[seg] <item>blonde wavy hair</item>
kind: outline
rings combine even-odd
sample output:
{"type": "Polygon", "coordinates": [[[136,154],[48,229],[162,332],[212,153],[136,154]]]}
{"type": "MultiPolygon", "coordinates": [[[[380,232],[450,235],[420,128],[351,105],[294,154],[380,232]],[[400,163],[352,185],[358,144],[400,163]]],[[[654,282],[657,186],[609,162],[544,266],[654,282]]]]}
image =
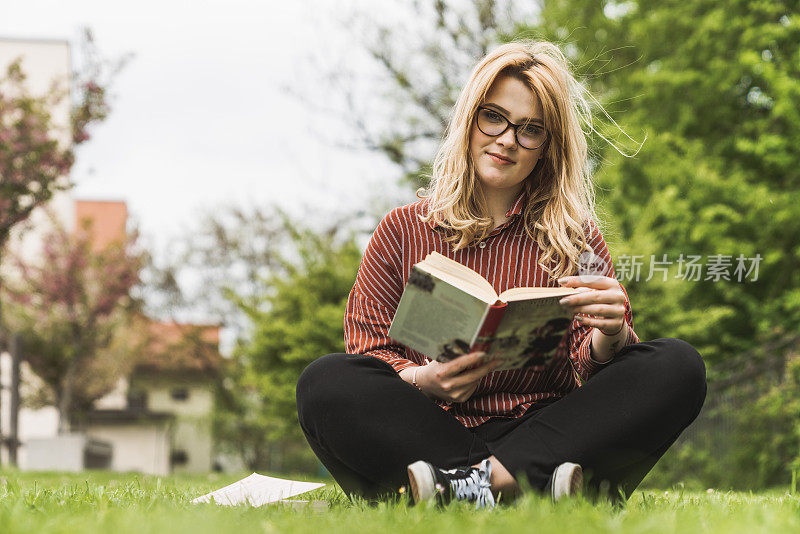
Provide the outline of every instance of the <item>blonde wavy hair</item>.
{"type": "Polygon", "coordinates": [[[582,123],[592,130],[592,120],[585,90],[571,73],[566,58],[555,44],[539,41],[518,41],[499,46],[484,57],[473,70],[455,105],[442,143],[434,159],[430,186],[417,192],[418,197],[427,199],[428,210],[421,217],[451,231],[446,239],[456,251],[488,236],[493,224],[469,151],[470,132],[479,106],[483,103],[494,81],[501,76],[512,76],[522,81],[535,93],[542,105],[544,124],[550,135],[542,155],[532,172],[523,182],[527,200],[522,213],[525,232],[538,243],[541,252],[539,263],[554,279],[577,272],[579,256],[586,247],[585,229],[590,220],[597,220],[594,205],[594,190],[588,168],[586,132],[582,129],[582,123]]]}

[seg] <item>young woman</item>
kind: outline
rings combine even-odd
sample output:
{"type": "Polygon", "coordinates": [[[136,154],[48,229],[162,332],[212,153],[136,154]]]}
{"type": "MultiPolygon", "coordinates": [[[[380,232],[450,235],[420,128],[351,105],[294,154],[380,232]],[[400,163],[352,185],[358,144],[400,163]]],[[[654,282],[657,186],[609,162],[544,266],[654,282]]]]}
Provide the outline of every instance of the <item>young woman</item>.
{"type": "Polygon", "coordinates": [[[591,127],[588,105],[559,48],[547,42],[515,42],[498,47],[479,62],[458,99],[444,140],[434,162],[431,185],[419,201],[393,210],[379,223],[366,250],[345,313],[346,354],[325,355],[308,366],[296,386],[299,421],[312,449],[346,492],[375,500],[410,484],[415,499],[467,499],[488,506],[519,494],[521,482],[558,498],[579,491],[586,471],[589,488],[627,497],[701,409],[705,396],[705,367],[697,351],[684,341],[666,338],[641,343],[634,332],[629,298],[615,277],[609,252],[596,223],[584,125],[591,127]],[[479,272],[500,292],[513,287],[548,286],[590,287],[561,301],[575,316],[550,365],[495,372],[496,363],[483,361],[477,352],[441,364],[388,338],[389,327],[412,266],[434,250],[479,272]],[[600,271],[586,277],[588,263],[600,271]]]}

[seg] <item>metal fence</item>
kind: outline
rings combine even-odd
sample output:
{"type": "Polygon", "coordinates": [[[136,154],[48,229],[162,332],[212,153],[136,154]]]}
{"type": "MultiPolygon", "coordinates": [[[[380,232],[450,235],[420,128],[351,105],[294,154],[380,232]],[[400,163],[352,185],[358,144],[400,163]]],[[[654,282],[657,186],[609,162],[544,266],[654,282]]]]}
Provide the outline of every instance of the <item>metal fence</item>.
{"type": "MultiPolygon", "coordinates": [[[[754,437],[749,434],[752,429],[746,416],[754,414],[748,409],[774,387],[782,384],[786,378],[786,365],[790,358],[797,355],[800,344],[800,336],[789,336],[741,355],[734,359],[718,365],[708,366],[708,391],[705,404],[697,419],[679,438],[673,448],[678,451],[687,446],[711,459],[726,459],[737,458],[741,460],[743,443],[752,448],[754,437]]],[[[730,474],[721,474],[717,465],[716,480],[740,480],[747,481],[762,480],[769,485],[769,477],[765,477],[754,457],[748,462],[742,461],[730,463],[730,474]]],[[[760,419],[752,423],[760,425],[760,435],[764,435],[764,425],[775,425],[770,433],[788,432],[784,424],[768,419],[760,419]]],[[[681,466],[673,466],[677,475],[681,473],[681,466]]],[[[700,478],[709,473],[699,473],[695,474],[700,478]]],[[[673,458],[680,457],[679,453],[673,452],[673,458]]],[[[795,451],[792,456],[796,456],[800,451],[795,451]]]]}
{"type": "Polygon", "coordinates": [[[678,443],[696,439],[698,435],[711,433],[722,438],[734,431],[736,411],[745,407],[773,387],[782,383],[785,377],[786,360],[800,347],[800,336],[791,336],[745,353],[731,361],[708,367],[708,391],[705,404],[698,418],[682,435],[678,443]]]}

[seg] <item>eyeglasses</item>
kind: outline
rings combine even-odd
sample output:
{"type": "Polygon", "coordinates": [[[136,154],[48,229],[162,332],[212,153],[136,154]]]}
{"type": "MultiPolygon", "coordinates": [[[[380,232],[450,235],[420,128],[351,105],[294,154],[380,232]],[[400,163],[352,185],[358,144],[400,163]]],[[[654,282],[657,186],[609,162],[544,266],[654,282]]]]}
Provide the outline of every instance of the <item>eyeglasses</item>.
{"type": "Polygon", "coordinates": [[[534,150],[539,148],[547,141],[548,133],[543,127],[536,123],[529,122],[521,124],[516,124],[512,123],[503,115],[497,111],[486,107],[478,106],[477,123],[478,129],[487,136],[496,137],[505,133],[509,127],[513,128],[516,142],[522,147],[529,150],[534,150]]]}

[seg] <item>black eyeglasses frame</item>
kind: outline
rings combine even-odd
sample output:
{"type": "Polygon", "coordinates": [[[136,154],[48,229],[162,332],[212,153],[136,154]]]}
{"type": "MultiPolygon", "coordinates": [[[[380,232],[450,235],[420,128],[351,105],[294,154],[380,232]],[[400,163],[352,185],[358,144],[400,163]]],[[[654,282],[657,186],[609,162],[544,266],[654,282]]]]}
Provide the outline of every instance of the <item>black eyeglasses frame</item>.
{"type": "Polygon", "coordinates": [[[542,128],[546,134],[543,142],[539,145],[533,148],[529,148],[520,143],[517,134],[518,128],[527,124],[527,123],[514,124],[504,114],[493,108],[482,106],[478,106],[475,118],[475,124],[482,133],[490,137],[498,137],[504,134],[509,128],[513,128],[515,141],[519,146],[527,150],[536,150],[542,147],[548,142],[550,134],[548,130],[543,127],[542,128]],[[482,110],[490,111],[502,117],[506,121],[507,125],[500,133],[493,135],[486,132],[482,129],[480,127],[478,119],[478,113],[482,110]]]}

